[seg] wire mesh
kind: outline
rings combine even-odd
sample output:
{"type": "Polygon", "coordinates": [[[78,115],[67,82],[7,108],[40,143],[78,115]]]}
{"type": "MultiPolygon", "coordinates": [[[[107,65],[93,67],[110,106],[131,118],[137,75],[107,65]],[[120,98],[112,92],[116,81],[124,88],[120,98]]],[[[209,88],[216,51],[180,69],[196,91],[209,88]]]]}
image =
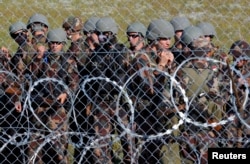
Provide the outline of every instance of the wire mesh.
{"type": "Polygon", "coordinates": [[[249,34],[248,26],[250,9],[247,1],[227,1],[223,2],[211,1],[160,1],[93,1],[89,2],[81,1],[25,1],[0,1],[2,23],[0,27],[1,42],[0,61],[0,163],[127,163],[176,163],[208,163],[208,148],[249,148],[249,66],[250,47],[247,42],[249,34]],[[198,32],[190,32],[178,40],[175,32],[185,30],[175,30],[170,20],[176,16],[185,17],[189,20],[192,27],[201,22],[208,22],[212,24],[216,33],[193,38],[198,32]],[[96,23],[89,24],[95,27],[87,32],[85,24],[90,17],[97,17],[96,23]],[[134,22],[140,22],[138,31],[128,31],[128,27],[134,22]],[[209,42],[204,37],[211,37],[213,41],[209,42]],[[187,44],[189,37],[192,44],[187,44]],[[141,50],[135,49],[142,45],[141,50]],[[184,46],[179,50],[178,45],[184,46]],[[32,17],[37,12],[36,18],[32,17]]]}

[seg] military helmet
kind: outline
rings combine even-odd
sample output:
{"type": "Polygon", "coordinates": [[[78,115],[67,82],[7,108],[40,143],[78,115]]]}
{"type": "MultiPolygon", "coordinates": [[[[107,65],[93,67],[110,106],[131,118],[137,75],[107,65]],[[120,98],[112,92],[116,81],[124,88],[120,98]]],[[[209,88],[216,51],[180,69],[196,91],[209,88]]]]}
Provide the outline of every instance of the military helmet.
{"type": "Polygon", "coordinates": [[[246,56],[250,57],[250,47],[249,43],[245,42],[247,41],[242,40],[238,40],[236,41],[231,45],[230,49],[229,54],[231,54],[236,58],[240,57],[241,56],[246,56]]]}
{"type": "Polygon", "coordinates": [[[70,16],[64,20],[62,27],[65,29],[70,29],[74,31],[81,31],[83,27],[83,25],[82,20],[78,17],[72,16],[70,16]]]}
{"type": "Polygon", "coordinates": [[[181,40],[184,44],[188,45],[194,41],[195,40],[203,36],[203,32],[202,31],[199,27],[193,26],[188,26],[190,27],[186,27],[183,31],[182,35],[181,36],[181,40]]]}
{"type": "Polygon", "coordinates": [[[140,33],[144,38],[146,35],[147,28],[142,24],[143,23],[138,22],[135,22],[131,24],[127,27],[127,33],[133,32],[140,33]]]}
{"type": "Polygon", "coordinates": [[[37,14],[32,15],[29,19],[27,25],[28,30],[30,27],[31,29],[31,25],[35,23],[41,23],[47,27],[48,28],[49,28],[49,24],[47,19],[44,15],[36,13],[37,14]]]}
{"type": "Polygon", "coordinates": [[[67,39],[67,36],[65,30],[61,28],[57,28],[57,29],[50,30],[47,35],[47,38],[48,42],[62,42],[66,43],[67,39]]]}
{"type": "Polygon", "coordinates": [[[207,22],[200,22],[202,23],[198,23],[197,26],[198,27],[201,29],[202,29],[204,35],[216,36],[216,32],[214,27],[211,23],[207,22]]]}
{"type": "Polygon", "coordinates": [[[96,29],[96,22],[101,18],[97,17],[91,17],[86,21],[84,22],[83,27],[83,31],[89,32],[97,30],[96,29]]]}
{"type": "Polygon", "coordinates": [[[152,21],[151,21],[147,29],[147,33],[146,36],[148,40],[157,40],[159,38],[169,38],[173,37],[175,33],[174,34],[174,29],[171,23],[165,20],[161,19],[156,19],[152,21]]]}
{"type": "Polygon", "coordinates": [[[96,23],[96,31],[101,32],[112,32],[113,34],[117,34],[118,32],[118,27],[114,19],[110,17],[103,17],[99,19],[96,23]]]}
{"type": "Polygon", "coordinates": [[[27,31],[27,29],[25,23],[21,22],[22,21],[18,21],[16,22],[11,25],[10,25],[9,29],[9,33],[12,34],[13,34],[18,31],[21,30],[27,31]]]}
{"type": "Polygon", "coordinates": [[[170,22],[173,26],[174,27],[174,31],[184,30],[185,28],[191,25],[191,24],[187,17],[181,16],[177,16],[173,18],[172,19],[170,22]]]}

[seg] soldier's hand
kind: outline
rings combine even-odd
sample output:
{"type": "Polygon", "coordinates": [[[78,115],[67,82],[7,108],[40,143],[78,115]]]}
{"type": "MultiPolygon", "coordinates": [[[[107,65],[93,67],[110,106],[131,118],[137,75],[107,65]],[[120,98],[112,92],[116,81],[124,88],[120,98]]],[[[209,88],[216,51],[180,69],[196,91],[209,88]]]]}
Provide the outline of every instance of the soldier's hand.
{"type": "Polygon", "coordinates": [[[15,107],[16,111],[20,113],[22,110],[22,106],[20,101],[16,101],[18,102],[15,102],[15,107]]]}
{"type": "Polygon", "coordinates": [[[166,66],[164,67],[169,66],[173,63],[174,59],[174,55],[172,54],[173,53],[167,50],[163,50],[165,51],[162,51],[158,54],[160,59],[159,61],[159,65],[166,66]]]}
{"type": "Polygon", "coordinates": [[[6,81],[6,75],[4,73],[0,73],[0,83],[2,83],[6,81]]]}
{"type": "Polygon", "coordinates": [[[67,97],[67,94],[66,93],[62,93],[57,97],[57,101],[58,101],[62,104],[66,101],[67,97]]]}

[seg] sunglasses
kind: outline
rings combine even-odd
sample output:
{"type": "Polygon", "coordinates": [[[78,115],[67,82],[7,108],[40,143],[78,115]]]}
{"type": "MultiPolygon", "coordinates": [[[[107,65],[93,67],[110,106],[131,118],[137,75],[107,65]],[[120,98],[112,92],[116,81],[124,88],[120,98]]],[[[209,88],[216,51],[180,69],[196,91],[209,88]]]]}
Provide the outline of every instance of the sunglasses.
{"type": "Polygon", "coordinates": [[[98,35],[104,35],[109,36],[107,35],[112,35],[112,32],[108,31],[101,32],[97,31],[94,32],[98,35]]]}
{"type": "Polygon", "coordinates": [[[54,45],[54,44],[59,45],[63,43],[61,42],[55,42],[51,41],[53,42],[49,42],[49,44],[54,45]]]}
{"type": "Polygon", "coordinates": [[[10,34],[13,39],[17,38],[18,37],[22,37],[28,34],[26,34],[26,31],[25,31],[21,31],[21,32],[10,34]]]}
{"type": "Polygon", "coordinates": [[[131,38],[136,38],[140,36],[139,34],[132,34],[127,36],[129,37],[127,38],[133,37],[131,38]]]}

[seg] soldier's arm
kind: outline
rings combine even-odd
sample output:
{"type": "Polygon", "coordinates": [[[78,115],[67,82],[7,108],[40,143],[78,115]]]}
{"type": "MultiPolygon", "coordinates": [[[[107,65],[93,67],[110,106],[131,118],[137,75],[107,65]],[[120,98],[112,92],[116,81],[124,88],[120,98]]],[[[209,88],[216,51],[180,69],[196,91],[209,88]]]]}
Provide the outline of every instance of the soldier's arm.
{"type": "Polygon", "coordinates": [[[157,62],[157,68],[162,71],[166,71],[166,69],[170,69],[171,65],[172,64],[174,60],[174,56],[172,52],[170,51],[162,51],[158,54],[159,58],[158,58],[159,60],[157,62]]]}
{"type": "Polygon", "coordinates": [[[22,105],[20,100],[20,96],[22,91],[20,87],[20,85],[19,85],[15,82],[10,83],[7,87],[6,86],[5,93],[8,94],[10,96],[11,100],[15,106],[15,108],[17,112],[21,112],[22,108],[22,105]]]}

